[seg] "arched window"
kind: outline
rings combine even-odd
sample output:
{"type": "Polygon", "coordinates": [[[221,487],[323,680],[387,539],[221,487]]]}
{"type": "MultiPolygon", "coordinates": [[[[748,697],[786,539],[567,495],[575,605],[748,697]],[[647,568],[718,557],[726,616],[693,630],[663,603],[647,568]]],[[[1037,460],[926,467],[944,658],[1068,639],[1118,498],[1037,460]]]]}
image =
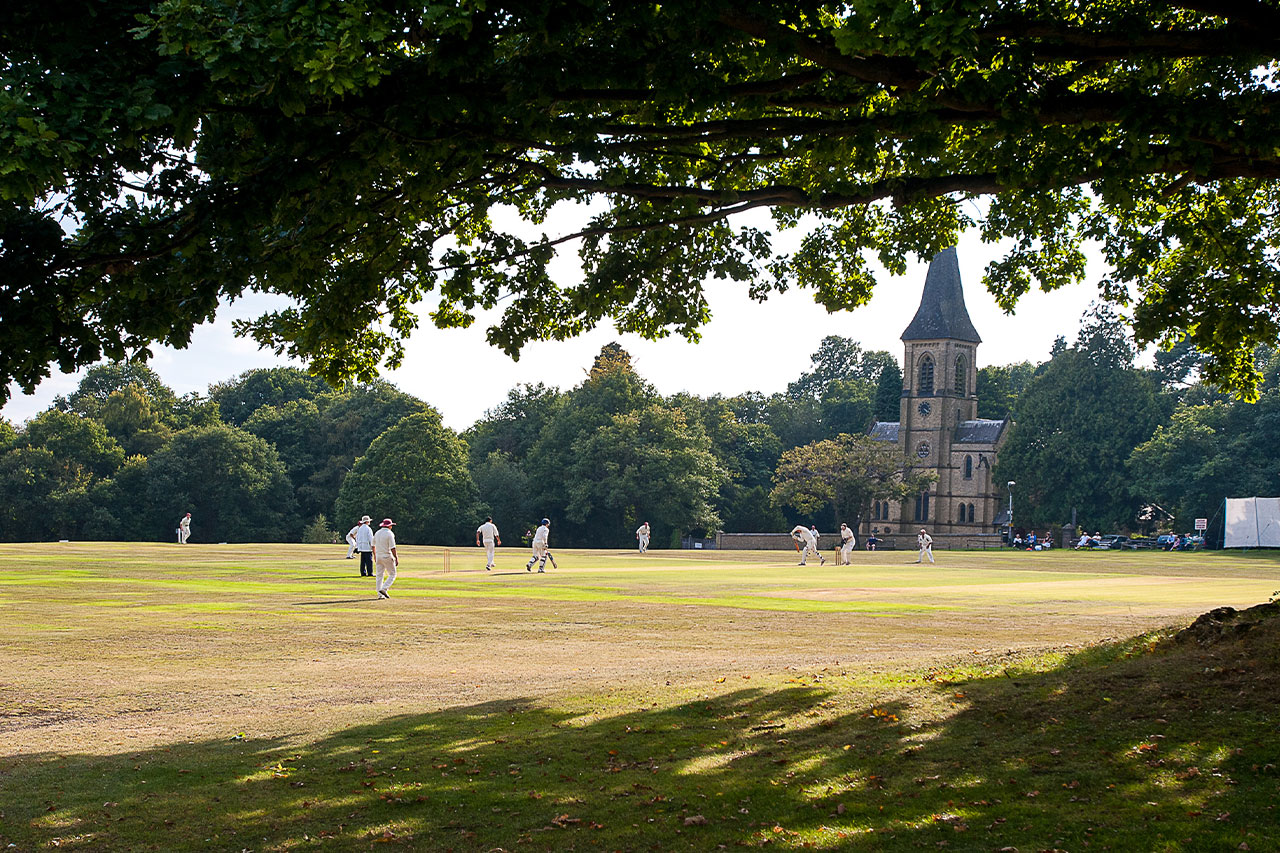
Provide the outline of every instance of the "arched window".
{"type": "Polygon", "coordinates": [[[959,356],[956,360],[955,367],[954,390],[956,394],[962,397],[966,395],[966,383],[967,379],[966,362],[964,356],[959,356]]]}
{"type": "Polygon", "coordinates": [[[975,509],[974,504],[970,503],[968,506],[968,522],[972,524],[975,520],[975,509]]]}
{"type": "Polygon", "coordinates": [[[973,461],[971,456],[966,455],[964,462],[963,473],[964,480],[972,479],[973,471],[973,461]]]}
{"type": "Polygon", "coordinates": [[[917,392],[920,395],[932,395],[934,392],[934,361],[928,354],[924,354],[919,361],[917,392]]]}
{"type": "Polygon", "coordinates": [[[956,519],[957,523],[964,523],[966,516],[966,507],[962,504],[957,507],[957,517],[956,519]]]}
{"type": "Polygon", "coordinates": [[[924,522],[929,520],[929,493],[926,491],[921,493],[916,497],[915,506],[915,520],[919,522],[924,522]]]}

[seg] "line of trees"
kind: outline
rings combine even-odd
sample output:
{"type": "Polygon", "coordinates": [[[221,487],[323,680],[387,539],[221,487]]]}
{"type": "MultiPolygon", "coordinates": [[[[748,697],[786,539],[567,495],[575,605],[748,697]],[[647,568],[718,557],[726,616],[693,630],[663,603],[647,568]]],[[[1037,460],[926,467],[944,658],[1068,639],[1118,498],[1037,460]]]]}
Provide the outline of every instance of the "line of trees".
{"type": "MultiPolygon", "coordinates": [[[[656,547],[677,545],[682,536],[785,529],[800,520],[828,529],[859,519],[873,500],[895,500],[928,484],[895,450],[864,436],[872,420],[897,420],[902,376],[895,358],[834,335],[821,341],[810,368],[780,393],[701,397],[684,393],[663,397],[634,370],[628,353],[615,343],[602,348],[582,383],[566,392],[540,384],[520,386],[461,435],[444,426],[437,410],[382,380],[333,388],[299,369],[253,370],[201,393],[177,396],[147,367],[128,363],[92,367],[77,390],[18,428],[0,419],[0,538],[9,541],[72,539],[162,540],[170,537],[182,513],[194,512],[194,541],[333,541],[361,514],[395,517],[402,541],[433,544],[465,543],[484,514],[492,512],[512,544],[544,515],[555,524],[557,545],[613,547],[629,545],[640,521],[650,521],[656,547]]],[[[1136,349],[1113,313],[1101,307],[1085,318],[1074,345],[1059,339],[1048,362],[985,367],[978,372],[979,416],[1016,420],[994,476],[1018,482],[1019,523],[1041,528],[1069,521],[1073,510],[1088,527],[1129,529],[1159,506],[1183,529],[1197,516],[1213,516],[1224,496],[1280,493],[1280,353],[1267,347],[1256,352],[1263,383],[1256,404],[1233,399],[1196,378],[1203,356],[1185,344],[1157,356],[1155,369],[1135,368],[1136,349]]]]}

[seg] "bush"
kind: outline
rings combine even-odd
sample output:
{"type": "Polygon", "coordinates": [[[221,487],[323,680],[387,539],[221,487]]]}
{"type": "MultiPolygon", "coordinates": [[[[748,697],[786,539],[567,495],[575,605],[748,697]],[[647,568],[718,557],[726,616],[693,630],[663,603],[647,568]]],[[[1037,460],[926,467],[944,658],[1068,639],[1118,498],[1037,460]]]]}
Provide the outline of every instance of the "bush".
{"type": "Polygon", "coordinates": [[[341,540],[338,532],[330,528],[324,514],[318,514],[312,522],[304,528],[301,540],[303,544],[339,544],[341,540]]]}

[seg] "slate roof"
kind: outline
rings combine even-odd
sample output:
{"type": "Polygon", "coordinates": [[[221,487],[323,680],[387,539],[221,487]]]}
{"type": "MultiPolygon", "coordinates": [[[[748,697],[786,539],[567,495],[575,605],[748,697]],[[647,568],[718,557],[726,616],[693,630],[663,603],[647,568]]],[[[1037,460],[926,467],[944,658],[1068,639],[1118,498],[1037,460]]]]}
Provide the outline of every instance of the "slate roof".
{"type": "Polygon", "coordinates": [[[899,422],[877,422],[873,423],[869,431],[869,436],[875,441],[898,442],[899,422]]]}
{"type": "Polygon", "coordinates": [[[913,319],[900,338],[904,341],[948,339],[979,343],[981,339],[971,321],[965,306],[956,249],[952,247],[941,251],[932,259],[927,274],[920,305],[913,319]]]}
{"type": "Polygon", "coordinates": [[[957,425],[953,440],[957,444],[984,444],[995,445],[1008,421],[1002,420],[979,419],[964,421],[957,425]]]}

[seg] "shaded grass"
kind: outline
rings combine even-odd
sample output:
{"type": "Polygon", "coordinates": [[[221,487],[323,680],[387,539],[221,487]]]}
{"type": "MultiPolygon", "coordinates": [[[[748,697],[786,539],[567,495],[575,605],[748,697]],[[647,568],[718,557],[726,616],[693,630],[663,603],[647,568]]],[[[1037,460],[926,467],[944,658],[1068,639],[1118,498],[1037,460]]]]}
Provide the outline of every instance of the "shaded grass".
{"type": "Polygon", "coordinates": [[[771,684],[742,679],[704,686],[705,693],[661,702],[626,688],[553,702],[513,699],[392,717],[311,740],[226,738],[104,755],[48,754],[0,762],[0,796],[6,804],[0,840],[26,850],[228,849],[689,850],[760,846],[854,850],[995,849],[1203,850],[1277,849],[1280,743],[1275,734],[1280,686],[1280,625],[1274,621],[1248,636],[1203,648],[1152,635],[1065,655],[1011,657],[904,672],[800,672],[771,684]]]}

